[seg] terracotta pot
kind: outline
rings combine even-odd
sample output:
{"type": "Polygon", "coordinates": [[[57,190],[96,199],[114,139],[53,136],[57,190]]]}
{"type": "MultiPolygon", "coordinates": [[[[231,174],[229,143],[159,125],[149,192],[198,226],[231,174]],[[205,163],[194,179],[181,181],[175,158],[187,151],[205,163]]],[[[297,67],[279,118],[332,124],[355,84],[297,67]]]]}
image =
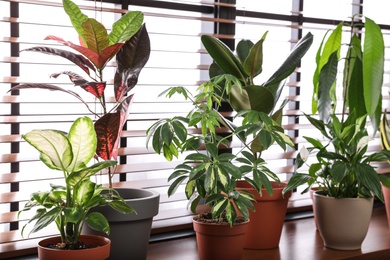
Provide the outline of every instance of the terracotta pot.
{"type": "MultiPolygon", "coordinates": [[[[113,209],[109,206],[97,207],[92,209],[91,212],[96,211],[102,213],[108,220],[110,227],[110,235],[108,237],[112,242],[111,246],[110,259],[117,260],[137,259],[138,260],[146,259],[153,217],[157,215],[159,210],[159,201],[160,195],[156,192],[148,190],[124,188],[116,188],[120,195],[125,199],[126,203],[134,208],[137,213],[127,214],[123,214],[113,209]]],[[[106,234],[90,229],[86,224],[83,230],[83,234],[104,235],[106,234]]]]}
{"type": "Polygon", "coordinates": [[[291,191],[282,196],[282,191],[286,184],[284,183],[280,183],[272,182],[274,192],[272,196],[264,189],[262,189],[262,196],[248,183],[245,181],[237,181],[237,190],[243,189],[252,193],[255,197],[256,201],[254,204],[256,211],[254,212],[250,210],[250,215],[249,217],[250,221],[248,231],[245,240],[244,248],[253,249],[269,249],[278,247],[284,223],[288,201],[292,193],[291,191]]]}
{"type": "Polygon", "coordinates": [[[390,228],[390,188],[388,188],[382,185],[382,190],[384,198],[384,202],[387,216],[388,224],[390,228]]]}
{"type": "Polygon", "coordinates": [[[242,258],[242,254],[244,242],[245,234],[248,228],[249,220],[246,222],[236,224],[231,227],[227,224],[217,224],[200,222],[193,219],[193,226],[196,233],[197,246],[198,250],[199,260],[236,260],[242,258]]]}
{"type": "Polygon", "coordinates": [[[318,229],[323,240],[325,246],[329,248],[341,250],[357,250],[361,248],[361,245],[367,234],[372,212],[374,199],[372,198],[367,199],[363,198],[346,198],[338,199],[326,196],[326,192],[322,191],[316,191],[314,194],[314,199],[316,215],[318,225],[318,229]]]}
{"type": "Polygon", "coordinates": [[[41,240],[38,244],[38,256],[40,260],[84,260],[88,259],[101,260],[109,259],[108,258],[110,254],[110,249],[111,241],[107,238],[102,236],[86,235],[81,235],[79,240],[88,245],[96,246],[97,247],[87,249],[73,250],[60,250],[48,248],[46,246],[51,244],[55,244],[61,242],[61,238],[59,236],[45,239],[41,240]]]}

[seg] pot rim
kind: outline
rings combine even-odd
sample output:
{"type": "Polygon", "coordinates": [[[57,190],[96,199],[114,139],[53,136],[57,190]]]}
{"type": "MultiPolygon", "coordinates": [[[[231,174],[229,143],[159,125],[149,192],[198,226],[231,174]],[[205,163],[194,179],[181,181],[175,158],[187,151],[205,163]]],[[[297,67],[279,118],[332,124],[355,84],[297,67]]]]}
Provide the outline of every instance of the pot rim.
{"type": "Polygon", "coordinates": [[[375,198],[373,197],[365,198],[361,197],[345,198],[338,198],[332,197],[327,195],[325,190],[316,190],[318,191],[314,191],[314,196],[319,197],[321,197],[329,199],[347,200],[372,200],[375,198]]]}

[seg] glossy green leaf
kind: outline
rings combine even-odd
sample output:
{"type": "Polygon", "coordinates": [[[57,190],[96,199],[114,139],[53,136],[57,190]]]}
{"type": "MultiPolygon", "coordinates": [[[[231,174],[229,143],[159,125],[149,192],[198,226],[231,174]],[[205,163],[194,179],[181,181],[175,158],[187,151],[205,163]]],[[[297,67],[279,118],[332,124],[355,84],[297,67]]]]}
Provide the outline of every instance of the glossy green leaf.
{"type": "Polygon", "coordinates": [[[83,207],[78,205],[76,205],[72,207],[65,207],[64,210],[65,220],[66,222],[75,223],[80,223],[80,222],[84,216],[84,212],[85,214],[83,207]]]}
{"type": "Polygon", "coordinates": [[[129,205],[125,202],[121,200],[114,200],[109,202],[109,206],[110,206],[117,211],[122,213],[125,214],[136,213],[134,209],[129,205]]]}
{"type": "Polygon", "coordinates": [[[109,35],[109,45],[112,45],[118,43],[124,42],[130,39],[140,28],[143,22],[144,16],[143,12],[137,11],[132,11],[128,12],[119,19],[113,24],[112,29],[109,35]]]}
{"type": "MultiPolygon", "coordinates": [[[[269,80],[262,85],[266,87],[277,84],[282,81],[290,75],[295,69],[301,60],[301,59],[306,53],[310,47],[313,41],[313,36],[311,33],[307,33],[304,37],[301,38],[299,42],[295,45],[293,49],[289,55],[286,59],[273,75],[268,79],[269,80]]],[[[276,89],[274,93],[279,92],[276,89]]]]}
{"type": "Polygon", "coordinates": [[[228,204],[229,200],[227,198],[219,201],[212,207],[212,217],[215,218],[216,218],[221,215],[223,211],[224,211],[228,204]]]}
{"type": "Polygon", "coordinates": [[[338,61],[338,54],[336,50],[335,52],[330,55],[327,63],[323,67],[320,72],[319,78],[318,91],[318,110],[320,118],[323,122],[328,122],[330,118],[330,114],[332,113],[332,106],[335,100],[332,100],[332,92],[331,94],[333,84],[335,84],[336,77],[337,73],[338,61]]]}
{"type": "Polygon", "coordinates": [[[291,191],[302,185],[306,183],[313,178],[307,174],[298,173],[294,173],[290,179],[289,179],[287,184],[284,188],[282,192],[283,195],[290,191],[291,191]]]}
{"type": "Polygon", "coordinates": [[[85,205],[86,204],[90,201],[94,194],[96,184],[88,179],[85,179],[74,188],[74,200],[81,205],[85,205]]]}
{"type": "Polygon", "coordinates": [[[80,9],[76,4],[69,0],[63,0],[62,2],[64,10],[67,13],[74,28],[77,32],[79,36],[83,39],[83,35],[84,35],[82,27],[83,22],[87,20],[88,16],[82,13],[80,9]]]}
{"type": "Polygon", "coordinates": [[[231,74],[244,82],[246,81],[247,76],[243,67],[241,63],[233,53],[223,42],[216,38],[212,36],[206,35],[202,35],[201,40],[204,46],[210,55],[214,60],[222,69],[226,74],[231,74]]]}
{"type": "MultiPolygon", "coordinates": [[[[381,98],[384,68],[384,42],[382,33],[380,27],[372,20],[366,17],[365,22],[364,52],[363,59],[363,73],[364,93],[366,109],[371,119],[376,117],[377,108],[380,103],[381,98]]],[[[375,120],[376,125],[373,126],[375,131],[377,130],[379,125],[379,121],[375,120]]]]}
{"type": "Polygon", "coordinates": [[[111,166],[115,166],[117,163],[117,161],[111,160],[107,161],[102,161],[94,164],[89,167],[85,168],[84,169],[77,172],[72,172],[68,177],[66,180],[68,185],[73,186],[79,185],[80,183],[96,173],[106,168],[111,166]]]}
{"type": "Polygon", "coordinates": [[[50,224],[55,221],[55,220],[61,213],[62,209],[58,207],[56,207],[47,212],[41,212],[37,221],[34,226],[30,232],[30,234],[33,233],[37,232],[48,226],[50,224]]]}
{"type": "Polygon", "coordinates": [[[265,39],[267,32],[263,35],[263,36],[258,42],[254,44],[250,50],[249,54],[245,60],[244,65],[245,72],[248,74],[251,80],[262,72],[263,58],[263,43],[265,39]]]}
{"type": "Polygon", "coordinates": [[[170,196],[174,194],[179,186],[180,186],[183,181],[189,177],[187,176],[181,176],[177,178],[170,186],[168,190],[168,196],[170,196]]]}
{"type": "Polygon", "coordinates": [[[109,223],[104,215],[99,212],[92,212],[85,218],[86,222],[91,229],[98,231],[103,232],[108,235],[110,234],[110,230],[109,223]]]}
{"type": "Polygon", "coordinates": [[[362,57],[361,42],[359,38],[355,34],[351,40],[351,46],[348,55],[349,59],[346,59],[344,68],[344,75],[349,77],[343,81],[347,81],[348,86],[347,93],[347,105],[349,106],[350,110],[354,110],[357,115],[361,116],[367,113],[365,105],[361,100],[365,100],[364,92],[363,87],[363,68],[362,57]],[[347,72],[346,68],[350,68],[347,72]]]}
{"type": "Polygon", "coordinates": [[[251,40],[245,39],[243,39],[239,41],[236,48],[236,52],[239,59],[242,64],[244,64],[244,62],[248,56],[251,49],[254,44],[251,40]]]}
{"type": "Polygon", "coordinates": [[[368,190],[372,192],[383,202],[384,200],[381,187],[379,178],[377,173],[371,165],[365,164],[359,164],[354,167],[354,169],[356,172],[356,176],[361,184],[365,186],[368,190]]]}

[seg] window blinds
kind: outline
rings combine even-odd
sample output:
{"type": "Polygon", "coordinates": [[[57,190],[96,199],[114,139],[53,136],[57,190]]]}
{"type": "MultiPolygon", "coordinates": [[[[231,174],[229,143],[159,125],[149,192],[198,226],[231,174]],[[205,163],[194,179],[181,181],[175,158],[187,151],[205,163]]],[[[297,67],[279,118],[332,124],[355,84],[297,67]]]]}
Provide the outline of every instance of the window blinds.
{"type": "MultiPolygon", "coordinates": [[[[361,9],[362,5],[351,1],[324,1],[324,8],[331,6],[329,13],[320,10],[309,1],[216,1],[184,0],[180,1],[132,0],[128,8],[117,1],[100,2],[75,0],[85,13],[106,25],[107,29],[120,15],[128,10],[139,10],[144,12],[152,50],[149,61],[141,72],[126,127],[122,134],[123,140],[119,153],[121,158],[115,179],[115,186],[153,189],[161,194],[160,212],[154,219],[152,232],[163,232],[168,226],[187,227],[191,224],[191,213],[186,209],[187,201],[182,189],[169,199],[166,194],[168,187],[167,178],[181,158],[167,163],[162,155],[157,155],[145,146],[145,130],[158,119],[175,115],[185,115],[192,104],[178,98],[166,99],[157,96],[168,87],[183,86],[194,91],[199,84],[208,79],[207,69],[211,60],[201,44],[200,38],[201,34],[212,34],[224,40],[235,43],[244,38],[256,41],[268,30],[268,34],[264,46],[264,81],[278,67],[298,40],[309,31],[315,35],[313,46],[293,75],[287,81],[283,96],[292,100],[284,112],[283,126],[293,138],[299,148],[305,144],[302,136],[311,133],[312,127],[304,120],[302,111],[307,111],[311,97],[311,81],[315,51],[326,29],[361,9]]],[[[33,90],[22,90],[18,93],[6,93],[10,87],[19,83],[34,82],[50,83],[73,88],[65,78],[50,79],[49,74],[74,68],[64,60],[46,55],[19,51],[37,45],[45,45],[59,47],[56,43],[42,40],[48,35],[55,35],[77,43],[77,36],[71,26],[68,18],[62,9],[61,0],[0,0],[0,30],[2,34],[0,38],[0,88],[1,92],[0,115],[0,257],[34,252],[37,242],[41,237],[54,234],[55,230],[46,230],[30,237],[21,237],[20,230],[29,216],[18,219],[17,213],[23,206],[32,191],[49,188],[49,183],[61,183],[61,173],[50,171],[41,163],[35,150],[21,140],[21,135],[33,129],[53,128],[66,131],[77,117],[89,114],[85,107],[72,97],[53,92],[33,90]]],[[[263,153],[270,167],[285,181],[293,171],[293,161],[297,152],[293,150],[284,152],[276,148],[263,153]]],[[[371,4],[365,3],[371,18],[386,26],[386,21],[371,4]]],[[[384,100],[383,107],[389,107],[389,78],[386,72],[383,91],[384,100]]],[[[111,87],[113,83],[114,62],[110,62],[105,77],[111,87]]],[[[99,183],[107,183],[107,176],[100,175],[95,178],[99,183]]],[[[380,149],[380,143],[377,137],[370,149],[380,149]]],[[[388,171],[388,165],[381,165],[379,171],[388,171]]],[[[388,39],[389,31],[384,31],[386,43],[388,39]]],[[[233,151],[240,148],[233,142],[233,151]]],[[[93,107],[95,100],[88,100],[93,107]]],[[[225,116],[232,116],[228,110],[225,116]]],[[[385,66],[388,72],[388,60],[385,66]]]]}

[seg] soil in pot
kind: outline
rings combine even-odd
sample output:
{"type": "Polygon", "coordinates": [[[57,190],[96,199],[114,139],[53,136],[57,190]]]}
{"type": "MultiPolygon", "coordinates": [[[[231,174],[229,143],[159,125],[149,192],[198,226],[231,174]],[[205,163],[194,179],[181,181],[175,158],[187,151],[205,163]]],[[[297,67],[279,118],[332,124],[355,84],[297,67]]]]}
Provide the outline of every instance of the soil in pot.
{"type": "Polygon", "coordinates": [[[54,237],[41,240],[38,244],[38,255],[40,260],[70,260],[83,260],[87,259],[102,260],[108,259],[110,252],[111,241],[107,238],[102,236],[86,235],[81,235],[80,240],[79,249],[71,249],[64,247],[61,243],[61,237],[54,237]],[[59,250],[58,247],[63,247],[59,250]]]}
{"type": "Polygon", "coordinates": [[[245,221],[243,217],[239,217],[232,228],[227,222],[222,219],[216,220],[211,220],[211,214],[202,214],[193,218],[193,223],[196,234],[197,243],[199,259],[202,260],[215,260],[219,259],[230,260],[234,260],[241,259],[243,248],[245,235],[248,228],[249,220],[245,221]]]}

